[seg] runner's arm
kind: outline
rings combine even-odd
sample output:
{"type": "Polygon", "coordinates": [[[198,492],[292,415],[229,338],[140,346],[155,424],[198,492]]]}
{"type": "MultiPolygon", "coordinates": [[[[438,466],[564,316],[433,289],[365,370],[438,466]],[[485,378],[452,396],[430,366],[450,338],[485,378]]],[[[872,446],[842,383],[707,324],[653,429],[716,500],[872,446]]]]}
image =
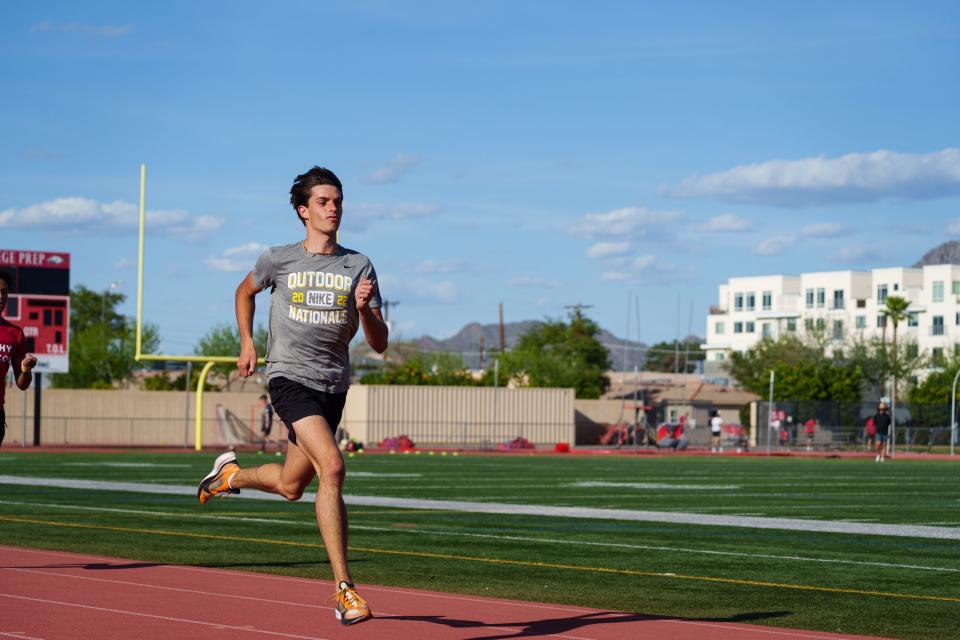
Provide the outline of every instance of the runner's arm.
{"type": "Polygon", "coordinates": [[[240,340],[240,353],[237,363],[238,370],[241,377],[248,377],[254,373],[257,365],[257,354],[253,339],[253,322],[255,310],[255,295],[263,290],[254,280],[252,271],[250,272],[239,285],[236,290],[235,303],[237,323],[240,340]]]}
{"type": "Polygon", "coordinates": [[[37,365],[37,360],[33,355],[27,354],[20,358],[14,358],[12,364],[14,369],[17,373],[16,378],[16,384],[19,389],[24,390],[28,389],[32,381],[32,369],[37,365]]]}

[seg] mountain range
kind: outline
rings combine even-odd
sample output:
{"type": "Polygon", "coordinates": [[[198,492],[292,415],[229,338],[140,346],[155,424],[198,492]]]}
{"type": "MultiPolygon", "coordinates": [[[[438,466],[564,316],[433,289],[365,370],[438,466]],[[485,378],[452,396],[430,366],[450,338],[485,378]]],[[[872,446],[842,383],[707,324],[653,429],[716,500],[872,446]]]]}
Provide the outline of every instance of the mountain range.
{"type": "MultiPolygon", "coordinates": [[[[481,348],[486,355],[487,362],[500,347],[499,324],[482,325],[474,322],[466,325],[452,337],[445,339],[438,339],[428,336],[422,336],[414,341],[422,351],[441,351],[461,353],[468,368],[479,368],[481,348]]],[[[645,359],[644,355],[647,347],[645,343],[626,340],[617,337],[603,328],[596,337],[607,348],[612,370],[632,370],[635,366],[642,370],[645,359]]],[[[526,332],[541,324],[538,320],[504,323],[504,342],[507,349],[512,348],[526,332]]]]}

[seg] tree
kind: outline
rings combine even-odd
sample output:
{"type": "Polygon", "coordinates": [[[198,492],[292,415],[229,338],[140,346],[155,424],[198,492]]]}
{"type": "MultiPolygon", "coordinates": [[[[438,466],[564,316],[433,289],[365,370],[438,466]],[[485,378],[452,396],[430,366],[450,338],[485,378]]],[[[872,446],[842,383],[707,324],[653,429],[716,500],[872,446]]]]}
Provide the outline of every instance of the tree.
{"type": "MultiPolygon", "coordinates": [[[[202,356],[218,356],[239,357],[240,349],[240,340],[239,331],[234,324],[223,323],[214,326],[202,337],[194,348],[194,354],[202,356]]],[[[261,324],[254,329],[253,337],[258,356],[263,357],[266,353],[268,341],[268,332],[261,324]]],[[[212,370],[226,377],[228,390],[233,375],[236,371],[236,365],[231,363],[221,363],[213,366],[212,370]]]]}
{"type": "Polygon", "coordinates": [[[419,352],[411,355],[401,362],[399,360],[389,363],[385,368],[365,374],[359,381],[363,384],[426,385],[449,386],[473,386],[479,384],[470,374],[459,355],[443,352],[419,352]]]}
{"type": "Polygon", "coordinates": [[[536,326],[522,336],[514,348],[503,356],[501,363],[504,379],[510,379],[520,385],[535,387],[574,387],[577,398],[597,398],[605,392],[609,385],[609,380],[605,374],[609,367],[608,353],[597,337],[599,326],[576,309],[571,315],[569,324],[562,321],[548,321],[536,326]]]}
{"type": "Polygon", "coordinates": [[[704,355],[700,347],[700,341],[687,339],[683,341],[660,342],[647,349],[643,369],[649,371],[668,372],[693,373],[697,371],[696,362],[704,360],[704,355]]]}
{"type": "Polygon", "coordinates": [[[765,338],[747,351],[732,353],[726,368],[743,387],[762,397],[767,397],[769,386],[769,371],[775,371],[774,400],[828,400],[840,402],[860,402],[863,378],[859,366],[850,360],[827,357],[823,347],[815,341],[806,342],[791,334],[784,334],[776,340],[765,338]]]}
{"type": "Polygon", "coordinates": [[[896,405],[897,392],[896,385],[898,378],[903,380],[903,374],[898,356],[897,341],[897,332],[899,324],[909,317],[907,311],[909,307],[909,301],[899,296],[889,296],[886,301],[886,306],[881,312],[884,317],[892,324],[892,349],[891,366],[894,383],[891,391],[893,407],[896,405]]]}
{"type": "MultiPolygon", "coordinates": [[[[125,294],[109,292],[98,293],[81,285],[71,291],[70,326],[69,372],[52,374],[52,385],[56,388],[112,388],[118,383],[129,379],[135,367],[136,319],[123,317],[115,308],[125,300],[125,294]]],[[[155,350],[160,343],[156,325],[143,324],[141,337],[142,351],[149,352],[155,350]]]]}

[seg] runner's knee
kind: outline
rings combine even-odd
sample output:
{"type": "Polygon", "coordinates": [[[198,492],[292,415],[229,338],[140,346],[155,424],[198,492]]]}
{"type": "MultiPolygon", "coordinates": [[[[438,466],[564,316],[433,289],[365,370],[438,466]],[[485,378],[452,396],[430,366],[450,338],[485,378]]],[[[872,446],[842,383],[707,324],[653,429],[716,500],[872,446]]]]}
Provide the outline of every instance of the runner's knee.
{"type": "Polygon", "coordinates": [[[342,486],[345,476],[345,467],[342,458],[338,457],[332,458],[324,463],[318,474],[320,482],[328,486],[342,486]]]}
{"type": "Polygon", "coordinates": [[[280,483],[282,484],[278,487],[278,493],[284,498],[289,501],[297,501],[302,497],[305,488],[301,483],[289,484],[280,483]]]}

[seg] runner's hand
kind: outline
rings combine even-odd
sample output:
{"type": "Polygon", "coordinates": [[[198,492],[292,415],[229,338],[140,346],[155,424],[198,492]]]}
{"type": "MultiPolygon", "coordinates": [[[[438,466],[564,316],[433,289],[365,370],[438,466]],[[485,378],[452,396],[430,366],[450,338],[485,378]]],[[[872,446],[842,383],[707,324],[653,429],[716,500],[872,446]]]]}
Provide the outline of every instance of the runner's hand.
{"type": "Polygon", "coordinates": [[[375,285],[375,281],[366,278],[362,278],[356,288],[355,295],[356,307],[358,311],[362,311],[368,307],[369,303],[373,296],[375,285]]]}
{"type": "Polygon", "coordinates": [[[28,354],[24,358],[21,363],[21,368],[24,372],[32,370],[36,365],[38,361],[33,355],[28,354]]]}
{"type": "Polygon", "coordinates": [[[241,352],[237,362],[237,367],[239,371],[239,375],[244,378],[251,376],[255,371],[258,359],[255,346],[251,343],[246,345],[241,345],[241,352]]]}

